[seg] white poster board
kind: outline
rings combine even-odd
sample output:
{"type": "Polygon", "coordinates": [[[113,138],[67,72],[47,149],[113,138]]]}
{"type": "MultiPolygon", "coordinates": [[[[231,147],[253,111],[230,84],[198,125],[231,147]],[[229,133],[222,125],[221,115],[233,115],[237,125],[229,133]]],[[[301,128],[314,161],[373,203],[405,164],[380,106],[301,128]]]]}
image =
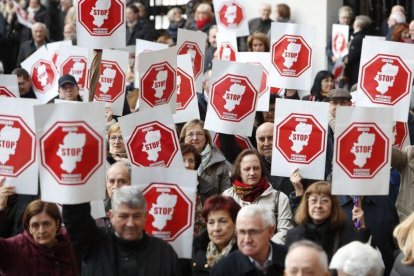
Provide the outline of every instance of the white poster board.
{"type": "Polygon", "coordinates": [[[348,54],[349,32],[349,26],[347,25],[337,24],[333,24],[332,27],[332,51],[334,55],[337,59],[341,59],[342,58],[348,54]]]}
{"type": "Polygon", "coordinates": [[[238,51],[236,33],[232,31],[229,31],[223,30],[221,31],[216,33],[216,35],[218,59],[229,61],[236,61],[236,55],[238,51]]]}
{"type": "Polygon", "coordinates": [[[219,31],[226,30],[230,30],[236,33],[237,37],[249,35],[249,31],[245,1],[246,0],[224,0],[226,1],[218,0],[213,0],[215,15],[216,20],[219,31]]]}
{"type": "Polygon", "coordinates": [[[13,75],[6,75],[0,74],[0,98],[1,96],[8,97],[19,98],[20,96],[18,84],[17,75],[11,74],[13,75]]]}

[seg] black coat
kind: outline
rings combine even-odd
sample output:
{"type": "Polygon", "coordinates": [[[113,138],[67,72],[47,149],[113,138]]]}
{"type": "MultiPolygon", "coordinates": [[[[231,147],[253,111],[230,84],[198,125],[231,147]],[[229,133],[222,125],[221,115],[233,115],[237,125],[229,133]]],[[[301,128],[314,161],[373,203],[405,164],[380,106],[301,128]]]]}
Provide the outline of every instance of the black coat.
{"type": "Polygon", "coordinates": [[[410,276],[414,275],[414,265],[406,265],[401,263],[401,261],[403,257],[403,253],[401,251],[400,253],[396,259],[394,264],[390,275],[393,276],[410,276]]]}
{"type": "Polygon", "coordinates": [[[35,44],[33,40],[29,40],[27,41],[22,43],[19,51],[17,60],[17,64],[19,67],[21,63],[31,55],[38,49],[35,44]]]}
{"type": "Polygon", "coordinates": [[[136,39],[148,40],[149,41],[154,41],[156,35],[156,31],[152,25],[148,20],[144,19],[139,19],[134,27],[131,32],[127,26],[126,31],[126,45],[135,45],[136,43],[136,39]]]}
{"type": "Polygon", "coordinates": [[[349,46],[349,51],[347,56],[348,62],[345,66],[345,70],[344,72],[346,77],[348,77],[349,81],[349,87],[358,82],[358,79],[360,62],[362,47],[363,40],[367,32],[363,31],[359,31],[359,32],[353,34],[353,38],[350,43],[349,46]]]}
{"type": "Polygon", "coordinates": [[[216,264],[212,269],[210,275],[215,276],[240,275],[252,276],[259,275],[270,275],[274,276],[283,275],[284,267],[284,263],[287,252],[286,247],[281,245],[270,242],[272,247],[273,252],[272,257],[272,262],[265,273],[256,269],[255,265],[250,261],[249,257],[244,255],[238,250],[233,252],[223,259],[216,264]]]}

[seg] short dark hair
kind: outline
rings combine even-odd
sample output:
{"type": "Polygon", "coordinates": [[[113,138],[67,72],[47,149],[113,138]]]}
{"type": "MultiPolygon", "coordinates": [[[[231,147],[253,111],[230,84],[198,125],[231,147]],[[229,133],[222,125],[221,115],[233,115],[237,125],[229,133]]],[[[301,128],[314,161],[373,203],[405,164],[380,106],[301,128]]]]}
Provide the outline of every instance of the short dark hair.
{"type": "Polygon", "coordinates": [[[252,155],[256,155],[259,160],[261,168],[261,177],[265,176],[267,174],[265,173],[266,169],[262,158],[260,155],[257,150],[251,149],[245,149],[239,154],[234,162],[232,169],[231,174],[232,181],[238,180],[240,181],[241,180],[240,173],[240,165],[242,160],[245,156],[252,155]]]}
{"type": "Polygon", "coordinates": [[[29,203],[24,212],[22,218],[22,223],[26,229],[29,229],[29,225],[30,219],[34,216],[44,212],[45,213],[55,220],[58,221],[58,227],[60,227],[62,221],[59,209],[55,203],[51,203],[45,202],[39,199],[29,203]]]}
{"type": "Polygon", "coordinates": [[[132,4],[127,5],[127,8],[131,9],[135,14],[138,14],[139,13],[139,9],[136,5],[132,3],[132,4]]]}
{"type": "Polygon", "coordinates": [[[12,71],[12,74],[17,75],[17,77],[22,77],[26,80],[30,78],[30,75],[29,74],[25,69],[21,68],[17,68],[12,71]]]}
{"type": "Polygon", "coordinates": [[[321,93],[322,89],[321,85],[322,81],[323,80],[329,77],[333,79],[334,80],[335,79],[334,75],[330,72],[326,70],[320,70],[316,75],[311,89],[310,94],[316,97],[318,101],[319,100],[322,100],[323,97],[321,93]]]}
{"type": "Polygon", "coordinates": [[[228,212],[230,216],[230,217],[235,224],[237,216],[237,215],[239,211],[241,208],[239,204],[231,197],[224,196],[220,195],[217,194],[210,197],[205,201],[202,210],[201,215],[205,222],[207,222],[209,213],[213,211],[223,210],[228,212]]]}
{"type": "Polygon", "coordinates": [[[291,15],[290,8],[287,4],[281,3],[283,4],[277,4],[276,8],[277,10],[277,12],[280,18],[289,19],[291,15]]]}
{"type": "Polygon", "coordinates": [[[197,169],[201,162],[201,155],[197,152],[196,148],[192,145],[187,143],[180,143],[181,152],[183,156],[188,153],[192,153],[194,155],[195,161],[195,169],[197,169]]]}

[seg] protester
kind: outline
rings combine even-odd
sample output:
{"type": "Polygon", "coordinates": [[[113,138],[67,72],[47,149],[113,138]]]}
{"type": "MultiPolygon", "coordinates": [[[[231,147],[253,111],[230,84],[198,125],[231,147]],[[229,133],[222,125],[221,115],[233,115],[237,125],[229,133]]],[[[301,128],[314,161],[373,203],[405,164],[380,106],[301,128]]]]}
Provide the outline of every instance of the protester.
{"type": "Polygon", "coordinates": [[[131,170],[130,166],[125,163],[121,161],[118,161],[111,165],[108,169],[106,173],[106,189],[107,197],[104,202],[105,202],[105,211],[108,212],[111,208],[111,200],[113,195],[116,190],[122,187],[131,185],[131,170]]]}
{"type": "Polygon", "coordinates": [[[25,42],[21,44],[17,60],[17,64],[19,65],[27,58],[37,50],[48,42],[47,39],[47,25],[44,24],[39,22],[37,22],[33,24],[31,29],[32,39],[25,42]]]}
{"type": "Polygon", "coordinates": [[[291,15],[291,11],[289,6],[286,4],[282,3],[276,5],[275,13],[276,17],[276,22],[287,23],[293,22],[290,19],[291,15]]]}
{"type": "Polygon", "coordinates": [[[409,42],[410,37],[409,30],[409,25],[405,23],[399,23],[394,26],[393,31],[390,38],[391,41],[400,42],[409,42]]]}
{"type": "Polygon", "coordinates": [[[270,19],[271,11],[271,5],[268,3],[261,3],[260,6],[259,11],[259,15],[261,16],[251,19],[248,23],[249,29],[249,33],[252,34],[256,32],[260,32],[266,34],[270,31],[272,20],[270,19]]]}
{"type": "Polygon", "coordinates": [[[56,100],[76,101],[82,102],[82,99],[79,94],[79,87],[76,80],[72,75],[68,74],[65,75],[61,76],[58,81],[59,89],[58,93],[59,92],[58,96],[57,96],[50,101],[50,103],[52,103],[56,100]]]}
{"type": "Polygon", "coordinates": [[[182,16],[182,12],[180,8],[173,8],[168,11],[167,16],[170,23],[167,29],[166,30],[166,34],[171,36],[175,45],[177,42],[178,30],[179,28],[183,28],[186,22],[185,18],[183,17],[182,16]]]}
{"type": "Polygon", "coordinates": [[[12,74],[16,75],[17,77],[18,84],[19,88],[19,92],[20,98],[27,98],[36,99],[36,96],[34,91],[31,85],[31,78],[29,74],[25,69],[21,68],[17,68],[12,71],[12,74]]]}
{"type": "Polygon", "coordinates": [[[126,22],[127,26],[126,31],[126,45],[136,45],[136,39],[141,39],[151,41],[155,40],[156,33],[154,28],[151,24],[145,17],[141,17],[139,13],[140,12],[137,6],[133,4],[127,5],[126,14],[126,22]]]}
{"type": "Polygon", "coordinates": [[[322,102],[327,101],[328,92],[335,88],[334,76],[331,72],[324,70],[322,70],[317,73],[314,79],[314,81],[310,91],[310,95],[305,96],[301,99],[304,100],[313,101],[317,101],[322,102]]]}
{"type": "Polygon", "coordinates": [[[414,211],[401,223],[396,227],[393,234],[396,240],[401,251],[398,255],[394,263],[393,270],[392,268],[391,276],[408,276],[414,274],[414,224],[414,211]]]}
{"type": "Polygon", "coordinates": [[[118,161],[121,161],[128,162],[128,160],[125,146],[123,136],[122,136],[119,123],[114,123],[109,129],[107,135],[108,150],[107,157],[107,162],[111,165],[118,161]]]}
{"type": "Polygon", "coordinates": [[[195,11],[194,19],[189,19],[184,26],[185,29],[193,30],[197,30],[205,32],[207,34],[212,25],[214,25],[214,14],[212,10],[212,6],[205,2],[201,2],[197,7],[195,11]]]}
{"type": "Polygon", "coordinates": [[[268,38],[264,33],[258,32],[256,32],[254,33],[248,37],[247,41],[248,49],[251,52],[269,52],[270,48],[270,43],[268,38]]]}

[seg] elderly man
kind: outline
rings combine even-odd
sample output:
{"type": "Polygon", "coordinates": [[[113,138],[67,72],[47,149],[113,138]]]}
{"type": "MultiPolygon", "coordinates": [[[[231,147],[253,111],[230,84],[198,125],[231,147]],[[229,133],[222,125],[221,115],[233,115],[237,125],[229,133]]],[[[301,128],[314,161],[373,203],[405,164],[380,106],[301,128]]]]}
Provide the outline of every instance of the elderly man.
{"type": "Polygon", "coordinates": [[[112,228],[98,228],[90,214],[90,203],[63,206],[63,219],[72,239],[75,249],[82,260],[82,275],[178,275],[178,258],[172,247],[160,239],[146,234],[144,230],[148,213],[145,199],[141,191],[136,186],[124,186],[114,192],[112,199],[112,208],[110,212],[110,217],[112,228]]]}
{"type": "Polygon", "coordinates": [[[248,23],[249,27],[249,31],[251,35],[255,32],[261,32],[265,34],[269,32],[273,20],[270,19],[271,11],[271,5],[268,3],[261,3],[259,11],[259,17],[251,19],[248,23]]]}
{"type": "Polygon", "coordinates": [[[134,4],[128,4],[126,11],[126,26],[127,24],[126,33],[126,45],[136,45],[136,39],[141,39],[151,41],[155,40],[156,33],[155,29],[147,19],[140,16],[139,12],[139,8],[134,4]]]}
{"type": "Polygon", "coordinates": [[[111,199],[114,192],[118,189],[126,185],[129,186],[131,185],[131,177],[130,168],[123,162],[116,162],[112,165],[111,165],[107,171],[106,178],[106,189],[108,197],[105,202],[105,210],[108,211],[111,207],[111,199]]]}
{"type": "Polygon", "coordinates": [[[310,241],[304,240],[293,243],[289,248],[288,253],[285,260],[285,276],[307,275],[312,276],[329,276],[330,274],[328,268],[328,260],[327,255],[320,246],[310,241]]]}
{"type": "Polygon", "coordinates": [[[27,98],[36,99],[36,96],[33,89],[31,85],[31,78],[29,74],[25,69],[21,68],[17,68],[12,71],[12,74],[16,75],[18,83],[20,98],[27,98]]]}
{"type": "Polygon", "coordinates": [[[210,275],[273,275],[271,276],[283,275],[284,266],[284,262],[286,254],[286,247],[273,243],[271,239],[274,233],[276,227],[274,213],[264,206],[258,205],[248,205],[241,208],[237,216],[236,223],[236,230],[238,250],[230,254],[221,261],[216,264],[213,268],[210,275]]]}
{"type": "Polygon", "coordinates": [[[19,52],[17,62],[18,65],[32,54],[39,48],[47,43],[47,28],[45,24],[44,23],[36,22],[31,26],[32,39],[22,43],[19,52]]]}

